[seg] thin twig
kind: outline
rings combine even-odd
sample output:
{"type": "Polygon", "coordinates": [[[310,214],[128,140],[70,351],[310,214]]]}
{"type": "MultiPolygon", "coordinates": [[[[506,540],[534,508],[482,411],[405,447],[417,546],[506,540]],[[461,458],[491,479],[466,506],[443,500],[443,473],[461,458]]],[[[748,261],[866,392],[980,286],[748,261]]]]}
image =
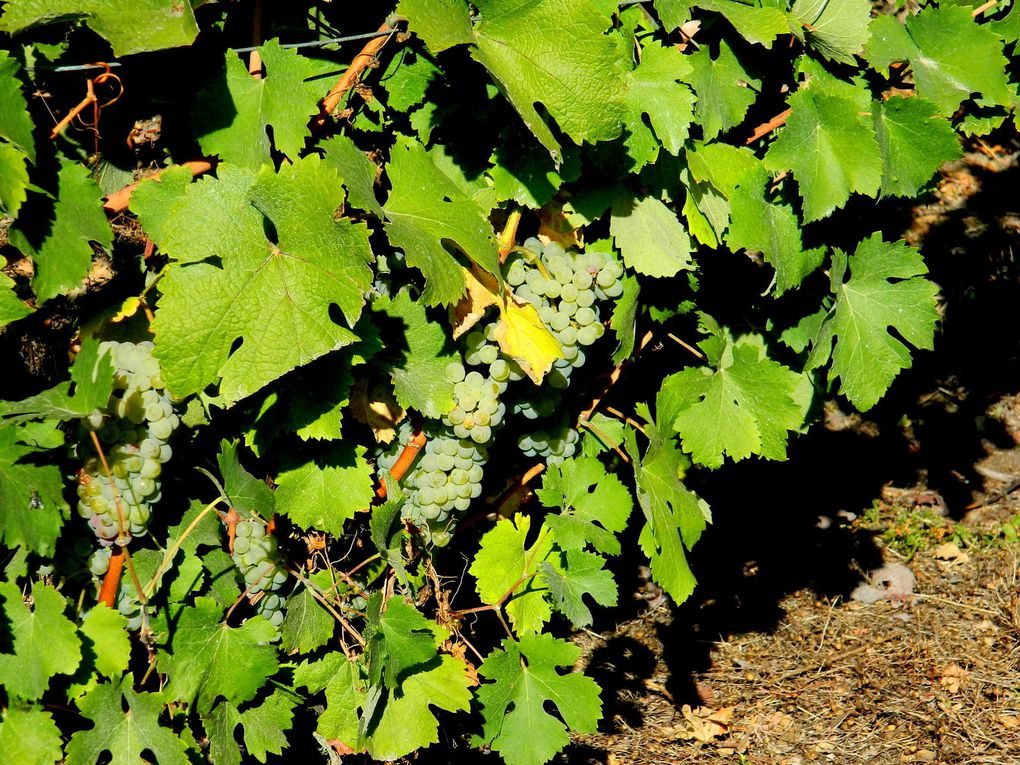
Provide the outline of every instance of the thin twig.
{"type": "Polygon", "coordinates": [[[788,108],[771,119],[755,128],[750,137],[745,141],[745,145],[749,145],[753,143],[784,124],[792,113],[792,109],[788,108]]]}
{"type": "Polygon", "coordinates": [[[170,563],[184,541],[194,530],[211,509],[224,500],[221,498],[217,498],[206,506],[182,533],[180,537],[175,540],[168,549],[160,565],[152,578],[145,588],[145,593],[146,597],[150,597],[154,588],[170,563]]]}
{"type": "MultiPolygon", "coordinates": [[[[117,213],[125,211],[129,206],[131,195],[141,181],[136,181],[109,195],[103,205],[104,210],[110,213],[117,213]]],[[[180,163],[179,167],[187,167],[195,176],[211,171],[215,166],[215,160],[196,160],[180,163]]],[[[163,168],[141,180],[158,180],[164,171],[171,168],[163,168]]]]}
{"type": "Polygon", "coordinates": [[[321,112],[315,123],[317,127],[325,124],[327,118],[331,116],[349,90],[358,82],[362,74],[397,31],[388,18],[379,28],[375,37],[369,40],[354,58],[351,64],[338,81],[321,102],[321,112]]]}

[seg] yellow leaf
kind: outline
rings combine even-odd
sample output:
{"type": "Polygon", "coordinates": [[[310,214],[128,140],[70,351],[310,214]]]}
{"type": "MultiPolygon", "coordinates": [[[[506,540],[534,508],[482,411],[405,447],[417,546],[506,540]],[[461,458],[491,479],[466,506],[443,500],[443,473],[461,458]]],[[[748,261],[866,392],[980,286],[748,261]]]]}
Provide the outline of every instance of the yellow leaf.
{"type": "Polygon", "coordinates": [[[501,315],[496,325],[494,337],[504,354],[513,358],[536,384],[541,384],[543,377],[551,368],[554,361],[564,356],[559,342],[543,323],[534,306],[529,303],[519,301],[514,295],[508,295],[507,301],[500,305],[501,315]]]}
{"type": "Polygon", "coordinates": [[[465,295],[451,310],[451,322],[453,326],[453,338],[457,339],[471,328],[481,319],[488,307],[499,304],[499,289],[498,284],[494,276],[473,265],[463,270],[467,289],[465,295]]]}
{"type": "Polygon", "coordinates": [[[111,321],[116,323],[132,316],[138,311],[142,303],[140,298],[136,296],[130,297],[124,300],[116,314],[112,317],[111,321]]]}
{"type": "Polygon", "coordinates": [[[584,243],[580,236],[580,231],[574,228],[563,213],[561,203],[549,203],[538,212],[540,226],[537,236],[545,245],[552,241],[559,243],[566,249],[572,247],[579,247],[584,243]]]}

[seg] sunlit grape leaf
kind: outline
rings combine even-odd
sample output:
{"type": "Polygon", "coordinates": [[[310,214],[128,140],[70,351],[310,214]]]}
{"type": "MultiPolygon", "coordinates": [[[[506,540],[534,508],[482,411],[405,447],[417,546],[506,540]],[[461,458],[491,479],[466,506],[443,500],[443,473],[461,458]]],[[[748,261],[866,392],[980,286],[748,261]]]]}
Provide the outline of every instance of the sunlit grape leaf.
{"type": "Polygon", "coordinates": [[[437,629],[442,636],[448,633],[426,618],[415,608],[405,603],[401,596],[394,596],[385,601],[385,610],[381,609],[382,597],[376,594],[369,605],[368,653],[370,679],[374,685],[382,682],[391,689],[398,686],[406,671],[434,660],[437,654],[437,629]]]}
{"type": "Polygon", "coordinates": [[[127,668],[130,657],[130,645],[126,618],[114,609],[98,605],[91,609],[82,622],[81,633],[90,643],[89,648],[95,656],[95,668],[103,675],[112,680],[118,679],[127,668]]]}
{"type": "MultiPolygon", "coordinates": [[[[33,122],[27,108],[27,102],[22,89],[22,83],[18,76],[21,68],[19,61],[6,51],[0,51],[0,137],[21,151],[31,161],[35,162],[35,145],[33,133],[33,122]]],[[[6,15],[0,19],[1,26],[6,15]]],[[[8,2],[8,13],[11,6],[8,2]]]]}
{"type": "Polygon", "coordinates": [[[456,359],[446,348],[446,332],[440,324],[429,319],[422,303],[413,299],[407,291],[403,291],[394,298],[379,297],[373,301],[372,311],[379,314],[378,325],[385,328],[385,317],[392,320],[394,337],[385,350],[387,357],[384,363],[392,378],[396,398],[401,407],[415,409],[428,417],[437,419],[450,412],[454,405],[453,384],[446,376],[446,367],[456,359]]]}
{"type": "Polygon", "coordinates": [[[342,535],[345,521],[370,505],[374,495],[373,469],[365,459],[363,453],[352,451],[324,464],[310,462],[282,473],[277,477],[278,488],[275,495],[277,512],[285,515],[300,528],[321,530],[338,537],[342,535]]]}
{"type": "Polygon", "coordinates": [[[725,455],[736,461],[755,455],[778,460],[786,459],[787,432],[800,428],[802,416],[794,395],[801,381],[801,376],[761,354],[753,343],[733,343],[727,338],[727,349],[705,367],[688,368],[667,378],[662,387],[678,402],[677,415],[672,424],[682,441],[683,448],[698,463],[715,468],[722,466],[725,455]]]}
{"type": "Polygon", "coordinates": [[[15,0],[7,3],[0,21],[0,30],[14,34],[30,28],[61,21],[82,20],[95,32],[111,44],[115,56],[120,57],[136,53],[190,45],[199,31],[190,3],[177,0],[133,0],[127,3],[120,0],[15,0]]]}
{"type": "Polygon", "coordinates": [[[546,515],[546,523],[552,532],[554,541],[562,550],[581,550],[590,542],[596,551],[617,556],[621,549],[618,535],[625,528],[633,506],[630,493],[616,476],[607,472],[605,467],[598,459],[591,457],[568,458],[559,464],[548,464],[543,477],[542,486],[536,493],[542,504],[549,508],[560,508],[562,513],[546,515]]]}
{"type": "Polygon", "coordinates": [[[703,132],[704,141],[708,141],[742,122],[761,85],[761,80],[751,77],[741,64],[724,37],[719,43],[717,56],[713,59],[708,45],[687,57],[692,71],[686,78],[698,96],[694,107],[694,115],[703,132]]]}
{"type": "MultiPolygon", "coordinates": [[[[8,143],[0,143],[0,211],[11,216],[17,215],[27,196],[27,188],[29,184],[29,176],[27,168],[27,156],[13,145],[8,143]]],[[[5,301],[6,311],[10,311],[9,301],[5,301]]]]}
{"type": "Polygon", "coordinates": [[[689,133],[689,127],[694,117],[695,96],[686,84],[693,70],[688,58],[676,48],[650,41],[642,48],[640,62],[627,76],[625,101],[627,109],[624,122],[628,133],[625,140],[631,155],[639,166],[656,160],[659,144],[676,157],[689,133]],[[646,116],[650,126],[645,123],[646,116]]]}
{"type": "Polygon", "coordinates": [[[743,2],[739,0],[691,0],[690,5],[722,14],[747,41],[769,48],[777,36],[791,33],[790,26],[785,13],[774,4],[750,0],[743,2]]]}
{"type": "Polygon", "coordinates": [[[472,683],[465,663],[449,655],[443,656],[406,676],[400,684],[399,693],[390,693],[377,720],[369,726],[362,742],[372,757],[379,760],[393,760],[407,755],[416,750],[438,742],[439,723],[430,707],[434,707],[451,712],[469,710],[471,695],[469,688],[472,683]]]}
{"type": "Polygon", "coordinates": [[[60,733],[49,712],[35,706],[24,707],[11,704],[2,714],[0,721],[0,748],[6,761],[20,765],[53,765],[63,758],[60,733]]]}
{"type": "Polygon", "coordinates": [[[326,644],[332,638],[335,620],[314,597],[308,587],[303,587],[287,599],[287,609],[281,628],[281,645],[288,652],[308,653],[326,644]]]}
{"type": "Polygon", "coordinates": [[[353,750],[359,748],[359,710],[365,697],[367,686],[360,664],[349,660],[342,652],[334,651],[327,654],[318,661],[301,663],[295,668],[294,683],[295,687],[307,687],[312,694],[325,690],[326,708],[318,717],[317,732],[328,740],[339,740],[353,750]]]}
{"type": "Polygon", "coordinates": [[[796,0],[790,10],[790,16],[799,24],[795,28],[798,36],[805,40],[808,46],[826,58],[844,64],[855,65],[855,55],[862,53],[869,36],[868,29],[871,18],[871,3],[867,0],[796,0]]]}
{"type": "Polygon", "coordinates": [[[472,42],[471,24],[466,6],[459,1],[441,0],[400,0],[397,11],[400,15],[408,19],[409,28],[424,40],[433,53],[438,53],[456,45],[472,42]]]}
{"type": "Polygon", "coordinates": [[[74,674],[81,659],[80,641],[75,626],[64,614],[67,604],[66,599],[51,587],[36,583],[31,592],[33,604],[31,608],[23,600],[21,591],[13,582],[0,582],[0,595],[3,599],[2,609],[11,640],[3,650],[13,652],[0,654],[0,683],[11,697],[32,701],[43,695],[55,674],[74,674]]]}
{"type": "Polygon", "coordinates": [[[765,165],[772,170],[792,170],[803,201],[805,222],[821,219],[845,204],[853,192],[873,196],[879,191],[882,175],[881,157],[871,121],[853,101],[825,92],[820,88],[802,87],[788,101],[792,113],[765,156],[765,165]]]}
{"type": "Polygon", "coordinates": [[[487,680],[477,692],[483,719],[483,732],[473,743],[489,745],[509,765],[543,765],[569,743],[568,729],[578,733],[593,733],[601,716],[601,704],[598,685],[590,678],[578,673],[559,674],[559,668],[572,667],[580,654],[580,648],[546,634],[522,637],[519,641],[503,640],[502,649],[491,652],[477,671],[487,680]]]}
{"type": "Polygon", "coordinates": [[[108,250],[112,247],[113,235],[102,207],[102,193],[83,164],[67,161],[58,170],[56,202],[40,194],[35,195],[10,233],[11,244],[33,259],[35,267],[32,286],[40,303],[80,285],[91,268],[94,252],[90,242],[94,242],[108,250]]]}
{"type": "Polygon", "coordinates": [[[924,277],[927,268],[920,254],[903,242],[884,243],[879,232],[861,242],[854,254],[848,257],[836,249],[831,270],[831,286],[836,299],[818,334],[808,360],[808,368],[817,368],[831,359],[831,374],[840,379],[840,391],[861,411],[871,408],[884,393],[898,373],[912,364],[910,349],[899,337],[918,349],[931,349],[937,320],[936,299],[938,286],[924,277]]]}
{"type": "Polygon", "coordinates": [[[292,159],[297,159],[309,133],[307,126],[311,117],[319,113],[319,102],[329,88],[322,76],[335,70],[335,65],[325,60],[313,59],[281,46],[277,41],[271,40],[258,47],[265,71],[265,77],[256,78],[249,73],[241,58],[231,52],[226,53],[225,70],[216,77],[198,95],[192,119],[197,139],[205,155],[254,169],[271,162],[269,128],[275,148],[292,159]]]}
{"type": "Polygon", "coordinates": [[[383,212],[375,194],[375,186],[377,179],[378,169],[371,159],[358,148],[348,136],[335,136],[319,145],[324,151],[323,159],[337,170],[348,192],[348,202],[355,207],[371,212],[381,219],[383,212]]]}
{"type": "Polygon", "coordinates": [[[512,358],[532,380],[538,386],[556,360],[563,357],[563,351],[559,342],[542,321],[537,310],[532,304],[520,300],[509,294],[507,300],[499,302],[500,316],[496,323],[493,337],[504,354],[512,358]]]}
{"type": "Polygon", "coordinates": [[[132,195],[132,204],[148,234],[177,262],[159,284],[162,294],[153,327],[156,337],[156,350],[168,388],[181,395],[199,391],[222,376],[221,393],[228,404],[240,400],[279,376],[355,340],[352,332],[331,318],[331,305],[338,304],[350,327],[358,319],[371,277],[367,262],[371,257],[366,226],[333,218],[344,193],[335,172],[315,156],[282,165],[279,175],[266,168],[257,178],[247,171],[221,164],[216,179],[206,178],[182,188],[179,173],[158,183],[144,182],[132,195]],[[267,240],[260,211],[272,221],[275,241],[267,240]]]}
{"type": "Polygon", "coordinates": [[[879,15],[871,25],[871,38],[866,47],[866,56],[872,66],[882,69],[897,61],[909,61],[918,94],[936,104],[943,116],[950,117],[963,100],[976,93],[981,95],[981,104],[1007,105],[1011,102],[1001,39],[990,29],[973,20],[969,6],[944,5],[938,9],[930,6],[907,18],[905,25],[891,15],[879,15]]]}
{"type": "Polygon", "coordinates": [[[225,492],[232,506],[244,516],[259,516],[268,521],[276,510],[275,495],[265,482],[254,477],[241,465],[239,458],[239,442],[222,441],[217,460],[225,492]]]}
{"type": "Polygon", "coordinates": [[[627,198],[614,202],[610,230],[626,265],[643,275],[657,277],[671,277],[683,270],[694,270],[694,264],[691,258],[691,242],[688,234],[674,213],[658,199],[652,196],[647,196],[640,199],[627,198]]]}
{"type": "Polygon", "coordinates": [[[238,725],[242,726],[244,743],[248,754],[260,763],[266,763],[268,753],[278,755],[288,746],[288,733],[292,725],[295,707],[298,701],[295,695],[276,689],[257,705],[248,705],[242,710],[227,701],[220,701],[208,715],[203,716],[203,723],[210,741],[210,756],[214,765],[239,765],[242,758],[235,739],[235,732],[238,725]]]}
{"type": "Polygon", "coordinates": [[[194,606],[183,609],[169,636],[170,642],[159,653],[159,669],[168,676],[167,697],[193,704],[199,712],[208,712],[221,696],[235,705],[250,700],[277,669],[277,651],[270,642],[276,637],[277,631],[268,621],[258,616],[250,618],[240,627],[232,627],[220,621],[224,610],[210,597],[198,597],[194,606]]]}
{"type": "Polygon", "coordinates": [[[542,562],[548,559],[552,551],[552,539],[545,526],[540,530],[537,538],[529,547],[527,543],[531,521],[530,516],[520,515],[511,519],[501,518],[494,527],[483,536],[470,571],[476,579],[476,589],[483,603],[495,605],[505,597],[505,608],[518,635],[539,631],[550,617],[551,609],[547,599],[547,588],[536,580],[542,562]]]}
{"type": "Polygon", "coordinates": [[[387,172],[392,188],[384,208],[387,220],[386,229],[390,241],[404,252],[408,265],[419,268],[426,278],[425,300],[428,305],[455,303],[463,294],[465,289],[463,269],[455,256],[446,248],[446,242],[490,273],[498,274],[498,253],[494,236],[484,210],[461,190],[437,165],[421,145],[408,141],[400,141],[393,149],[387,172]]]}
{"type": "Polygon", "coordinates": [[[542,562],[542,578],[548,589],[554,607],[565,615],[575,627],[586,627],[592,623],[592,614],[584,598],[586,594],[601,606],[616,605],[618,594],[617,586],[611,573],[605,569],[605,559],[600,555],[580,550],[569,550],[563,554],[560,565],[554,566],[549,562],[542,562]]]}
{"type": "Polygon", "coordinates": [[[65,765],[96,765],[106,753],[113,759],[103,760],[111,765],[138,765],[147,761],[142,756],[149,751],[160,765],[188,765],[187,748],[181,737],[158,722],[165,702],[161,693],[137,693],[132,690],[133,676],[127,675],[119,684],[107,683],[98,685],[77,703],[83,717],[93,723],[93,727],[74,733],[68,744],[65,765]],[[127,712],[122,706],[127,701],[127,712]]]}
{"type": "Polygon", "coordinates": [[[873,109],[875,127],[882,159],[882,177],[881,192],[883,196],[913,196],[930,181],[941,165],[962,155],[962,148],[955,132],[948,121],[937,117],[937,107],[931,102],[919,97],[906,98],[894,95],[883,101],[874,102],[873,109]]]}

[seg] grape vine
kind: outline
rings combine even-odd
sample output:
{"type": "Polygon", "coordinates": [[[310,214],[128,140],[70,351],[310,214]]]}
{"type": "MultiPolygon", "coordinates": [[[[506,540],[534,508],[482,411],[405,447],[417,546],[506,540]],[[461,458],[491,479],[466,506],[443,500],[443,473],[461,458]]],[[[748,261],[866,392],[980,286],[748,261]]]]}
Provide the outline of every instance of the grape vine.
{"type": "Polygon", "coordinates": [[[571,632],[620,599],[613,570],[647,564],[658,587],[678,604],[697,586],[687,556],[713,515],[688,478],[743,459],[781,460],[829,397],[869,410],[936,335],[938,293],[919,250],[892,238],[888,198],[922,199],[946,163],[1015,130],[1017,17],[1011,3],[911,3],[890,15],[861,0],[824,4],[794,1],[405,0],[376,4],[139,3],[9,0],[0,12],[0,241],[8,267],[0,275],[0,610],[0,737],[12,762],[40,765],[159,761],[160,765],[265,763],[278,754],[394,760],[432,746],[485,747],[509,765],[542,765],[599,724],[606,695],[579,667],[571,632]]]}

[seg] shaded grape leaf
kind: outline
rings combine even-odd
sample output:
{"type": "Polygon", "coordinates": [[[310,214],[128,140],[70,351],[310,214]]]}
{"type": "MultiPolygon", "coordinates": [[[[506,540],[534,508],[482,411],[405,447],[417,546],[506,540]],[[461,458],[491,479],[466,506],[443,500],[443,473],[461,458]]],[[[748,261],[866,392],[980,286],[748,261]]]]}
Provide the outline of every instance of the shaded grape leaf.
{"type": "Polygon", "coordinates": [[[0,31],[15,34],[30,28],[63,21],[82,20],[96,33],[108,41],[117,57],[143,52],[190,45],[198,33],[198,27],[190,3],[167,0],[132,0],[126,3],[121,0],[18,0],[6,4],[3,15],[0,19],[0,31]]]}
{"type": "Polygon", "coordinates": [[[552,532],[554,541],[562,550],[581,550],[590,542],[596,551],[617,556],[621,550],[618,534],[625,528],[633,506],[630,493],[616,476],[607,472],[605,466],[595,457],[578,457],[564,460],[559,464],[548,463],[544,474],[542,486],[536,493],[544,507],[562,509],[561,513],[547,515],[545,522],[552,532]]]}
{"type": "MultiPolygon", "coordinates": [[[[35,143],[33,133],[33,123],[22,88],[22,83],[18,76],[21,69],[20,62],[7,51],[0,51],[0,137],[18,149],[31,161],[35,162],[35,143]]],[[[5,17],[0,17],[1,25],[5,17]]],[[[12,6],[8,2],[7,9],[12,6]]]]}
{"type": "Polygon", "coordinates": [[[545,526],[540,529],[537,539],[528,547],[527,540],[531,525],[530,517],[521,515],[511,519],[501,518],[494,527],[483,536],[470,571],[476,580],[476,590],[484,604],[497,605],[505,595],[504,605],[515,631],[520,635],[539,631],[551,616],[551,610],[547,598],[547,589],[535,579],[541,564],[552,554],[552,540],[545,526]]]}
{"type": "Polygon", "coordinates": [[[271,164],[269,127],[275,149],[296,160],[309,134],[307,127],[311,117],[319,113],[319,102],[327,89],[321,77],[336,68],[331,62],[309,58],[282,46],[274,39],[258,47],[266,75],[260,78],[252,77],[241,58],[232,52],[226,53],[225,68],[198,95],[192,118],[196,137],[205,155],[218,155],[221,159],[237,165],[257,169],[264,164],[271,164]]]}
{"type": "Polygon", "coordinates": [[[53,765],[63,758],[60,733],[49,712],[35,706],[23,707],[11,704],[2,715],[0,722],[0,749],[8,762],[20,765],[53,765]]]}
{"type": "Polygon", "coordinates": [[[309,588],[304,587],[287,599],[287,609],[281,628],[281,646],[288,652],[308,653],[326,644],[333,635],[334,620],[315,599],[309,588]]]}
{"type": "Polygon", "coordinates": [[[3,599],[2,610],[9,628],[11,653],[0,653],[0,681],[9,696],[19,699],[34,700],[42,696],[56,674],[74,674],[81,659],[81,642],[74,625],[64,614],[67,604],[66,599],[51,587],[37,583],[32,589],[33,608],[23,601],[21,590],[13,582],[0,582],[0,595],[3,599]]]}
{"type": "Polygon", "coordinates": [[[397,401],[402,407],[416,409],[427,417],[437,419],[449,413],[454,405],[453,384],[446,376],[445,369],[456,357],[444,349],[447,341],[446,333],[439,323],[429,320],[423,304],[413,299],[406,290],[392,298],[380,296],[373,301],[372,310],[395,320],[402,334],[398,360],[386,365],[391,376],[397,401]]]}
{"type": "Polygon", "coordinates": [[[265,482],[254,477],[241,465],[239,457],[239,442],[223,440],[221,444],[220,452],[217,456],[217,461],[223,481],[225,491],[232,507],[244,515],[261,517],[266,520],[270,519],[276,510],[276,502],[274,493],[265,482]]]}
{"type": "MultiPolygon", "coordinates": [[[[788,431],[796,430],[802,425],[802,415],[795,398],[801,376],[767,357],[753,343],[734,341],[726,333],[725,350],[720,354],[709,353],[709,367],[688,368],[667,378],[662,387],[678,402],[677,414],[672,424],[682,441],[683,448],[698,463],[715,468],[720,467],[726,455],[737,461],[756,455],[778,460],[785,459],[788,431]]],[[[706,343],[701,343],[703,350],[710,350],[706,343]]]]}
{"type": "Polygon", "coordinates": [[[853,192],[873,196],[879,191],[882,175],[881,157],[872,124],[853,101],[825,92],[820,88],[802,87],[787,101],[792,111],[784,127],[770,147],[764,158],[765,166],[772,170],[792,170],[802,198],[805,222],[821,219],[845,204],[853,192]]]}
{"type": "Polygon", "coordinates": [[[835,250],[831,272],[831,286],[835,301],[817,335],[807,365],[808,369],[817,368],[831,359],[831,374],[840,379],[840,391],[861,411],[869,409],[879,400],[899,372],[911,365],[911,351],[899,337],[916,348],[930,350],[933,344],[935,326],[938,316],[936,305],[938,286],[924,277],[927,268],[920,254],[903,242],[886,243],[877,232],[859,244],[854,254],[849,256],[835,250]]]}
{"type": "Polygon", "coordinates": [[[640,63],[627,75],[625,96],[626,112],[623,119],[627,130],[625,141],[631,155],[639,166],[655,161],[659,144],[676,157],[689,133],[689,127],[694,117],[695,96],[686,84],[693,70],[688,58],[675,47],[662,45],[650,40],[642,49],[640,63]],[[645,123],[646,115],[650,126],[645,123]]]}
{"type": "Polygon", "coordinates": [[[911,65],[917,94],[936,104],[943,116],[950,117],[963,101],[975,93],[981,94],[981,104],[1010,105],[1010,94],[1001,40],[995,32],[973,20],[970,7],[947,5],[940,8],[928,7],[907,18],[904,26],[893,16],[879,15],[871,25],[871,38],[866,47],[866,56],[872,67],[886,70],[893,62],[906,61],[911,65]]]}
{"type": "MultiPolygon", "coordinates": [[[[11,216],[17,215],[21,207],[27,198],[27,190],[29,183],[29,176],[27,168],[27,156],[14,146],[8,143],[0,143],[0,211],[11,216]]],[[[5,300],[1,307],[0,319],[4,317],[17,307],[9,300],[5,300]]],[[[21,318],[16,314],[13,318],[21,318]]]]}
{"type": "Polygon", "coordinates": [[[643,275],[657,277],[671,277],[683,270],[694,270],[694,264],[691,258],[691,242],[688,234],[674,213],[655,197],[649,196],[640,199],[626,198],[614,202],[610,231],[626,265],[643,275]]]}
{"type": "Polygon", "coordinates": [[[559,668],[573,666],[580,654],[580,648],[546,634],[522,637],[519,641],[503,640],[502,649],[491,652],[477,671],[490,682],[482,684],[477,693],[483,719],[483,733],[472,743],[489,745],[509,765],[543,765],[569,743],[568,729],[578,733],[593,733],[601,716],[601,704],[598,685],[590,678],[575,672],[560,675],[559,668]],[[549,705],[553,705],[558,716],[552,715],[549,705]]]}
{"type": "Polygon", "coordinates": [[[592,623],[592,613],[582,597],[588,595],[598,604],[606,607],[616,605],[618,594],[617,586],[611,573],[604,568],[605,560],[602,556],[581,550],[570,550],[565,552],[559,566],[554,567],[550,562],[542,562],[542,578],[548,589],[554,607],[565,615],[575,627],[586,627],[592,623]]]}
{"type": "Polygon", "coordinates": [[[298,526],[304,529],[318,529],[338,537],[342,535],[345,521],[354,517],[356,513],[369,507],[374,496],[373,468],[366,461],[362,452],[347,456],[346,461],[353,457],[353,464],[342,465],[308,463],[280,474],[277,479],[278,488],[275,494],[277,512],[287,516],[298,526]]]}
{"type": "Polygon", "coordinates": [[[616,335],[618,341],[618,345],[612,356],[614,364],[619,364],[624,360],[630,357],[634,349],[636,338],[636,322],[639,305],[640,286],[637,278],[631,275],[625,275],[622,279],[623,292],[614,304],[610,324],[616,335]]]}
{"type": "Polygon", "coordinates": [[[568,151],[563,162],[558,168],[549,155],[540,145],[533,143],[523,148],[515,142],[498,146],[490,159],[490,167],[487,172],[492,182],[492,190],[497,201],[512,200],[523,206],[538,209],[548,203],[566,182],[576,180],[580,172],[579,155],[573,151],[568,151]]]}
{"type": "Polygon", "coordinates": [[[381,595],[375,595],[368,605],[369,623],[367,652],[369,659],[369,676],[374,686],[383,681],[391,689],[399,685],[404,674],[409,670],[432,661],[437,655],[437,629],[444,637],[446,632],[433,622],[427,619],[415,608],[405,603],[402,596],[393,596],[386,601],[385,610],[381,610],[382,600],[381,595]]]}
{"type": "Polygon", "coordinates": [[[742,2],[738,0],[692,0],[691,5],[722,14],[733,26],[741,36],[749,42],[762,45],[769,49],[776,37],[783,34],[791,34],[790,26],[786,15],[780,8],[753,0],[742,2]]]}
{"type": "Polygon", "coordinates": [[[685,486],[679,476],[687,463],[672,434],[670,426],[678,413],[678,404],[667,388],[663,387],[656,397],[656,420],[652,419],[647,407],[642,405],[639,412],[648,421],[645,430],[650,442],[643,456],[639,452],[634,431],[628,428],[624,433],[625,448],[631,457],[635,476],[637,498],[647,520],[639,539],[640,546],[649,558],[654,579],[677,603],[683,602],[693,591],[696,580],[687,562],[684,547],[690,548],[696,543],[705,527],[708,513],[707,505],[685,486]]]}
{"type": "Polygon", "coordinates": [[[365,733],[362,743],[373,758],[380,760],[393,760],[407,755],[416,750],[438,742],[439,723],[430,707],[434,707],[451,712],[469,710],[472,684],[466,663],[448,655],[443,655],[423,668],[408,675],[400,684],[399,693],[391,693],[379,715],[365,733]]]}
{"type": "Polygon", "coordinates": [[[867,0],[795,0],[790,10],[790,16],[799,24],[794,27],[795,33],[813,49],[826,58],[844,64],[852,65],[856,63],[855,56],[861,53],[869,37],[868,27],[871,20],[871,3],[867,0]]]}
{"type": "Polygon", "coordinates": [[[465,289],[463,269],[455,256],[446,249],[447,242],[491,274],[499,275],[497,246],[485,211],[439,168],[421,144],[400,140],[393,149],[387,172],[392,189],[385,205],[387,235],[394,246],[403,249],[408,265],[419,268],[427,279],[424,297],[427,305],[455,303],[463,294],[465,289]]]}
{"type": "Polygon", "coordinates": [[[171,390],[181,395],[199,391],[222,375],[221,392],[227,404],[238,401],[283,374],[356,340],[352,332],[331,319],[331,305],[338,304],[350,327],[358,319],[372,274],[366,263],[371,257],[366,226],[333,218],[343,194],[336,172],[312,155],[282,167],[278,175],[266,167],[257,179],[248,171],[221,164],[217,179],[206,178],[182,188],[180,174],[158,183],[144,181],[132,196],[132,205],[149,234],[177,263],[160,283],[162,295],[153,328],[163,376],[171,390]],[[267,240],[260,211],[272,221],[276,241],[267,240]],[[240,338],[241,346],[230,353],[240,338]]]}
{"type": "Polygon", "coordinates": [[[885,100],[874,102],[873,109],[875,128],[882,159],[882,182],[880,191],[883,196],[913,196],[929,182],[942,164],[962,156],[963,151],[956,133],[947,120],[937,118],[937,107],[931,102],[919,97],[908,98],[894,95],[885,100]]]}
{"type": "Polygon", "coordinates": [[[761,80],[751,77],[741,64],[724,37],[719,43],[718,55],[713,60],[708,45],[687,57],[692,71],[686,78],[698,96],[694,107],[694,117],[702,129],[704,140],[708,141],[742,122],[761,85],[761,80]]]}
{"type": "Polygon", "coordinates": [[[94,765],[106,754],[110,755],[109,765],[137,765],[146,761],[142,756],[147,752],[153,754],[160,765],[188,765],[187,747],[181,737],[158,722],[165,702],[161,693],[137,693],[132,690],[133,676],[127,675],[118,684],[106,683],[98,685],[77,703],[82,716],[94,724],[92,728],[75,732],[68,744],[65,765],[94,765]],[[127,711],[122,707],[126,700],[127,711]]]}
{"type": "Polygon", "coordinates": [[[323,159],[337,170],[348,192],[348,202],[355,207],[371,212],[381,218],[384,214],[375,194],[375,185],[377,180],[378,168],[367,155],[358,148],[348,136],[335,136],[319,145],[324,151],[323,159]]]}
{"type": "Polygon", "coordinates": [[[170,635],[170,642],[159,655],[159,669],[168,676],[167,697],[192,704],[201,713],[208,712],[221,696],[235,705],[251,700],[277,668],[277,653],[271,642],[277,635],[277,630],[259,615],[248,619],[241,627],[235,628],[220,622],[223,608],[210,597],[198,597],[194,606],[183,609],[170,635]]]}
{"type": "Polygon", "coordinates": [[[22,545],[32,551],[48,557],[53,554],[57,537],[63,524],[61,509],[67,505],[63,497],[64,479],[59,466],[37,461],[38,451],[19,442],[17,429],[9,426],[0,427],[0,536],[6,546],[12,549],[22,545]]]}
{"type": "Polygon", "coordinates": [[[108,250],[112,247],[113,235],[102,206],[102,193],[86,167],[76,162],[66,161],[60,167],[57,180],[58,187],[54,203],[47,195],[37,194],[10,234],[10,243],[32,258],[35,268],[32,286],[40,304],[72,288],[79,287],[91,268],[94,252],[90,242],[94,242],[108,250]]]}

